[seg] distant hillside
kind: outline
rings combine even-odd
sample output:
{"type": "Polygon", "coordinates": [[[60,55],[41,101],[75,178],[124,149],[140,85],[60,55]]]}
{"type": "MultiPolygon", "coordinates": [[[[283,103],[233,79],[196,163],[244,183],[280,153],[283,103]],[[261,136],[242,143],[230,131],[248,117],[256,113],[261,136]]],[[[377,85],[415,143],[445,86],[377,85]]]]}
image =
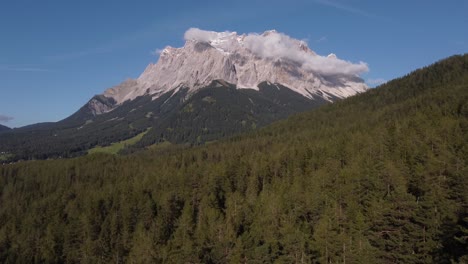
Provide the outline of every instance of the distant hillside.
{"type": "MultiPolygon", "coordinates": [[[[197,145],[247,131],[254,130],[295,113],[309,110],[330,102],[320,98],[309,99],[279,84],[261,83],[257,91],[250,89],[237,89],[235,85],[229,84],[223,81],[216,81],[189,97],[187,89],[169,92],[154,100],[149,94],[124,103],[111,111],[94,116],[89,106],[99,101],[102,106],[112,104],[98,95],[70,117],[55,123],[42,123],[16,129],[4,134],[0,138],[0,150],[12,153],[12,160],[44,159],[79,156],[87,153],[87,151],[98,146],[106,146],[132,138],[144,131],[149,130],[141,140],[125,152],[130,152],[142,149],[155,143],[166,141],[176,144],[184,144],[197,145]]],[[[333,100],[339,99],[328,95],[333,100]]]]}
{"type": "Polygon", "coordinates": [[[12,129],[8,127],[0,124],[0,132],[10,130],[12,129]]]}
{"type": "Polygon", "coordinates": [[[400,263],[468,263],[468,55],[454,56],[360,95],[305,113],[296,115],[255,132],[196,148],[161,146],[134,155],[122,156],[96,154],[73,159],[23,162],[0,167],[0,263],[56,262],[119,263],[400,263]]]}

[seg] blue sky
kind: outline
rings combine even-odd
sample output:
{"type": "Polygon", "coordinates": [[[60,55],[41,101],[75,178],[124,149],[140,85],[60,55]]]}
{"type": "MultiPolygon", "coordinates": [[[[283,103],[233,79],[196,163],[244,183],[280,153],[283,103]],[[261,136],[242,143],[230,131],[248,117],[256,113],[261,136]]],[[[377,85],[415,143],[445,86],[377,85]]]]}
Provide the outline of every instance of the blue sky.
{"type": "Polygon", "coordinates": [[[370,71],[361,76],[370,83],[380,79],[389,80],[448,56],[468,52],[468,0],[431,1],[305,0],[276,1],[238,0],[225,3],[217,1],[47,1],[4,0],[0,4],[0,123],[12,127],[17,127],[33,123],[61,120],[76,111],[94,95],[129,78],[137,78],[149,63],[158,61],[154,51],[169,45],[176,47],[182,46],[184,32],[191,27],[217,31],[235,31],[239,33],[260,32],[271,29],[275,29],[297,39],[307,40],[310,48],[322,56],[333,52],[346,61],[368,63],[370,71]]]}

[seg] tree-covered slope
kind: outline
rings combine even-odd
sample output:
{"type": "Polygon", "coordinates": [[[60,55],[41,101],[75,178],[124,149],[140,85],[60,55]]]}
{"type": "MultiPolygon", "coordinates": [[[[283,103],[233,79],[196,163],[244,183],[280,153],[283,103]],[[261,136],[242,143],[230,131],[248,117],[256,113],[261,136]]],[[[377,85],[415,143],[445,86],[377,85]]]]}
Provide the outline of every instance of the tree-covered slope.
{"type": "Polygon", "coordinates": [[[0,262],[157,263],[452,263],[466,263],[468,228],[468,55],[452,57],[393,81],[371,91],[307,113],[297,115],[250,134],[196,148],[156,149],[126,156],[98,154],[66,160],[24,162],[0,167],[0,262]]]}
{"type": "Polygon", "coordinates": [[[275,121],[286,118],[292,114],[312,109],[328,102],[318,97],[311,100],[281,85],[261,83],[258,91],[251,89],[237,89],[235,85],[229,84],[223,81],[215,81],[209,86],[197,92],[165,115],[160,117],[152,128],[134,148],[142,148],[158,142],[167,141],[177,144],[182,144],[186,143],[198,145],[262,127],[275,121]]]}
{"type": "Polygon", "coordinates": [[[0,124],[0,132],[5,131],[12,130],[8,127],[0,124]]]}
{"type": "Polygon", "coordinates": [[[126,102],[113,109],[115,102],[103,96],[95,96],[84,106],[71,116],[59,122],[38,124],[16,129],[3,134],[0,138],[0,151],[11,153],[12,160],[45,159],[64,157],[74,157],[84,154],[90,149],[96,146],[105,146],[131,138],[146,130],[150,129],[140,142],[125,152],[132,152],[158,142],[168,141],[175,144],[197,145],[261,127],[295,113],[308,110],[328,102],[318,96],[312,100],[305,97],[281,85],[262,83],[258,92],[251,89],[236,89],[235,85],[219,80],[193,94],[188,94],[188,89],[182,89],[168,92],[155,99],[148,94],[126,102]],[[98,115],[94,113],[96,109],[104,111],[98,115]]]}

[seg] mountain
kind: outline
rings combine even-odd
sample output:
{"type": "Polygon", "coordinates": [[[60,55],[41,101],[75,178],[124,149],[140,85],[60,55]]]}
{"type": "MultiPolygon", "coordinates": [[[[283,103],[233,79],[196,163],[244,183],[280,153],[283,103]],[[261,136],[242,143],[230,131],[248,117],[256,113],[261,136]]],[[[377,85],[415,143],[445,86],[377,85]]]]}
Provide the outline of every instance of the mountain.
{"type": "Polygon", "coordinates": [[[359,75],[368,69],[364,63],[353,64],[339,59],[333,54],[323,57],[310,50],[305,43],[274,31],[268,31],[260,35],[253,34],[239,35],[234,32],[215,32],[190,29],[185,33],[186,43],[182,48],[167,47],[161,51],[157,64],[150,64],[137,79],[130,79],[97,95],[71,116],[59,122],[28,126],[3,135],[0,141],[0,150],[14,154],[17,159],[69,157],[83,154],[95,146],[105,146],[141,135],[141,140],[132,146],[127,146],[126,153],[165,141],[177,144],[202,144],[238,133],[255,129],[298,112],[306,111],[321,105],[364,92],[368,89],[359,75]]]}
{"type": "Polygon", "coordinates": [[[259,130],[203,146],[188,148],[161,146],[131,155],[121,156],[97,154],[71,159],[21,162],[0,167],[0,263],[54,262],[127,263],[436,263],[467,263],[468,195],[468,54],[448,58],[359,95],[284,119],[259,130]]]}
{"type": "Polygon", "coordinates": [[[364,92],[367,88],[363,81],[354,74],[355,69],[350,67],[363,67],[359,65],[352,65],[340,60],[332,54],[326,58],[319,56],[309,49],[305,43],[288,37],[273,30],[257,36],[245,35],[238,35],[234,32],[213,32],[205,31],[199,32],[195,29],[191,29],[186,34],[187,40],[183,48],[167,47],[161,51],[158,63],[149,65],[137,80],[129,80],[120,85],[105,91],[104,96],[113,99],[119,104],[143,95],[149,94],[155,99],[170,91],[176,91],[184,87],[188,88],[190,94],[210,85],[214,80],[223,80],[228,83],[233,84],[240,89],[244,88],[258,90],[260,83],[267,81],[274,84],[280,84],[310,99],[319,98],[332,101],[332,97],[343,98],[360,92],[364,92]],[[310,65],[309,60],[314,62],[323,60],[324,67],[336,64],[343,68],[332,72],[324,71],[320,66],[310,65]],[[282,54],[283,46],[266,46],[269,41],[277,41],[287,46],[288,52],[295,52],[294,56],[282,54]],[[273,49],[273,54],[260,54],[257,49],[268,48],[273,49]],[[192,33],[194,31],[209,35],[201,37],[192,33]]]}
{"type": "Polygon", "coordinates": [[[0,132],[5,131],[11,130],[12,129],[8,127],[0,124],[0,132]]]}

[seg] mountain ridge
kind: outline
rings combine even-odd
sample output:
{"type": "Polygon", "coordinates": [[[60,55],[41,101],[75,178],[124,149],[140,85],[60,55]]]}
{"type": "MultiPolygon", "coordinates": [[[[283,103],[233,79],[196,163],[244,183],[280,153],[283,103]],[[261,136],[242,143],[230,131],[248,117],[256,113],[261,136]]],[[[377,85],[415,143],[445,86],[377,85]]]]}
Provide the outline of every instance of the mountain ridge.
{"type": "Polygon", "coordinates": [[[5,131],[11,130],[11,128],[7,127],[8,126],[2,125],[0,123],[0,132],[5,131]]]}
{"type": "Polygon", "coordinates": [[[311,109],[328,102],[324,100],[310,100],[298,94],[283,86],[263,83],[258,91],[250,89],[236,89],[235,85],[219,80],[193,94],[188,97],[188,87],[170,91],[154,99],[148,94],[138,97],[133,100],[128,100],[117,107],[112,107],[114,103],[111,99],[98,95],[92,98],[90,102],[102,104],[102,109],[109,105],[112,109],[96,115],[90,104],[86,104],[71,116],[55,123],[43,123],[20,128],[4,133],[0,139],[0,151],[16,154],[11,159],[42,159],[79,156],[85,154],[87,150],[96,146],[106,146],[110,144],[131,138],[150,128],[149,132],[141,139],[141,143],[134,145],[143,148],[153,144],[169,140],[177,144],[199,144],[257,128],[294,113],[311,109]],[[240,107],[235,103],[241,103],[245,107],[240,107]]]}
{"type": "Polygon", "coordinates": [[[340,60],[334,54],[324,57],[318,55],[310,49],[305,42],[294,39],[273,30],[267,31],[260,35],[239,35],[235,32],[218,32],[189,29],[185,35],[186,41],[184,46],[180,48],[167,47],[160,51],[159,61],[155,64],[149,64],[142,74],[136,79],[129,79],[120,84],[105,91],[103,95],[113,99],[119,104],[145,94],[149,94],[156,98],[162,94],[182,87],[189,88],[189,94],[209,85],[212,81],[222,79],[231,84],[235,84],[238,89],[253,89],[258,90],[258,85],[263,82],[278,83],[310,99],[315,99],[319,98],[332,101],[326,94],[330,94],[338,98],[344,98],[364,91],[368,88],[360,77],[356,74],[366,70],[367,66],[362,63],[356,65],[340,60]],[[263,54],[254,51],[260,49],[259,45],[263,45],[271,50],[278,49],[278,54],[263,54]],[[309,67],[310,61],[319,61],[321,67],[314,65],[309,67]],[[279,46],[271,47],[268,43],[273,40],[277,41],[279,46]],[[321,68],[337,68],[325,70],[321,73],[321,68]],[[286,50],[290,53],[281,54],[281,50],[286,50]],[[199,34],[208,35],[200,38],[199,34]],[[197,34],[189,34],[195,30],[197,34]]]}

